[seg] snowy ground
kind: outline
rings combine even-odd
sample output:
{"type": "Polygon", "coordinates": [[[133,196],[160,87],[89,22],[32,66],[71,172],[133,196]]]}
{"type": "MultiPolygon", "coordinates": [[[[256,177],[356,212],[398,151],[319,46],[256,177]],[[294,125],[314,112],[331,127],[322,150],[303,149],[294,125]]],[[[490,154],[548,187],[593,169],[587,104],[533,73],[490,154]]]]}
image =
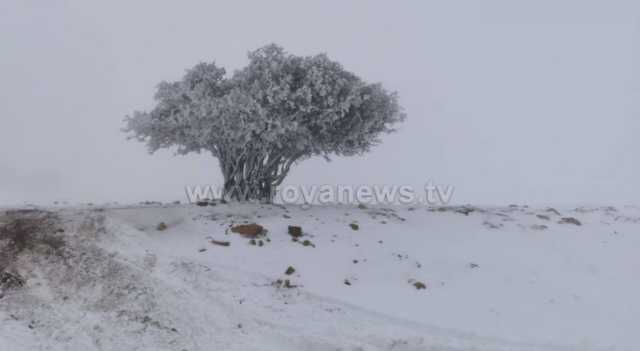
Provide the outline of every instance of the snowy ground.
{"type": "Polygon", "coordinates": [[[640,316],[640,234],[640,209],[629,207],[620,208],[538,209],[514,206],[503,208],[384,208],[221,205],[210,207],[179,205],[166,206],[51,208],[46,212],[0,212],[0,265],[0,269],[24,280],[24,286],[4,287],[0,301],[0,350],[470,350],[637,350],[635,342],[640,316]],[[21,248],[9,243],[6,226],[17,219],[38,221],[39,234],[21,248]],[[250,240],[229,231],[230,224],[259,223],[269,231],[252,246],[250,240]],[[295,243],[286,231],[289,225],[301,225],[305,235],[295,243]],[[293,288],[278,287],[275,281],[288,279],[293,288]],[[573,217],[581,223],[560,223],[562,217],[573,217]],[[231,242],[229,247],[212,244],[211,240],[231,242]],[[426,289],[417,290],[413,283],[424,282],[426,289]],[[295,273],[286,276],[287,267],[295,267],[295,273]],[[167,229],[157,230],[161,221],[167,229]]]}

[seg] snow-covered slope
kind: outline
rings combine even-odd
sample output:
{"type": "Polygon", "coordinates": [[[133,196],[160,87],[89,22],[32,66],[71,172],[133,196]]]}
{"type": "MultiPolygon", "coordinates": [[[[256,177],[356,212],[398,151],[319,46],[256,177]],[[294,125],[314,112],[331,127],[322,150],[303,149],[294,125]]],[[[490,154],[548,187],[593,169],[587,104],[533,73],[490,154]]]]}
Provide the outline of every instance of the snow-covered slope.
{"type": "Polygon", "coordinates": [[[639,209],[629,207],[619,208],[539,209],[514,206],[503,208],[407,208],[331,206],[325,207],[220,204],[212,207],[180,206],[155,206],[49,209],[45,212],[0,212],[0,228],[5,222],[0,243],[0,252],[12,260],[4,270],[25,281],[23,286],[5,287],[0,303],[0,350],[446,350],[636,350],[635,333],[640,317],[639,209]],[[40,234],[29,239],[33,242],[20,248],[10,246],[8,223],[37,220],[40,234]],[[230,225],[255,222],[268,230],[266,236],[251,240],[229,231],[230,225]],[[288,225],[301,226],[305,235],[295,242],[288,232],[288,225]],[[229,246],[213,244],[211,240],[229,242],[229,246]],[[415,282],[425,283],[426,289],[416,289],[415,282]],[[292,275],[284,274],[288,267],[296,269],[292,275]]]}

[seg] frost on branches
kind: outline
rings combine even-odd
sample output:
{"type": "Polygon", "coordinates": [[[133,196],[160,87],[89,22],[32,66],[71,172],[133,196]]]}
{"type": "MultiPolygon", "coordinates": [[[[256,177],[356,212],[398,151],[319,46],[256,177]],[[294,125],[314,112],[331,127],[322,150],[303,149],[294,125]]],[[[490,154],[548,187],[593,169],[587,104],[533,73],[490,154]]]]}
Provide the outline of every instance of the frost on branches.
{"type": "Polygon", "coordinates": [[[279,46],[272,44],[249,53],[249,65],[227,77],[225,69],[210,63],[201,63],[190,69],[180,81],[160,83],[155,94],[156,106],[150,111],[136,111],[126,118],[126,131],[130,136],[146,143],[150,151],[175,147],[180,154],[207,151],[218,159],[224,179],[225,197],[237,200],[270,200],[274,189],[281,184],[294,163],[317,154],[328,159],[330,155],[346,156],[362,154],[378,143],[381,134],[393,131],[392,126],[405,118],[395,93],[388,92],[379,84],[366,83],[323,54],[303,57],[288,54],[279,46]]]}

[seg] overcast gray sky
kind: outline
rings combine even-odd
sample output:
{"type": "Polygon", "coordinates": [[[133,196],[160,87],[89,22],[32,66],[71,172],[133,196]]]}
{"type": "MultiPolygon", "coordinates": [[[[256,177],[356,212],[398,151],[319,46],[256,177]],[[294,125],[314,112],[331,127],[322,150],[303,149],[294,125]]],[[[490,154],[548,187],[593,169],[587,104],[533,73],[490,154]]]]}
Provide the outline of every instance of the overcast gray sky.
{"type": "Polygon", "coordinates": [[[188,184],[217,184],[221,180],[216,160],[207,155],[173,156],[171,151],[149,155],[142,144],[126,140],[121,131],[123,117],[135,109],[149,109],[157,82],[179,79],[187,68],[201,61],[214,60],[231,71],[246,64],[246,52],[274,41],[296,55],[324,52],[367,80],[383,82],[390,89],[398,91],[409,118],[396,133],[385,138],[384,143],[367,156],[326,162],[320,159],[304,161],[291,172],[289,184],[405,184],[420,186],[427,180],[455,186],[454,202],[502,204],[513,203],[544,204],[578,203],[631,204],[639,203],[640,103],[640,4],[636,1],[233,1],[4,1],[0,2],[0,204],[63,200],[83,202],[162,200],[184,200],[183,187],[188,184]]]}

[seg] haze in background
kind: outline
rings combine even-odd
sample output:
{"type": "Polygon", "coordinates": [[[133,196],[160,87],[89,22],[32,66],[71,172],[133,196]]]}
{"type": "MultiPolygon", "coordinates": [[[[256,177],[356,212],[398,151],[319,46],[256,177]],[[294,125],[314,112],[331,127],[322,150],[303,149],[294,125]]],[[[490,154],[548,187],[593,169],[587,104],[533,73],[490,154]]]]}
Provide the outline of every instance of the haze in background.
{"type": "Polygon", "coordinates": [[[367,156],[325,162],[319,158],[299,163],[288,179],[289,184],[407,184],[421,187],[427,180],[456,186],[455,203],[528,204],[637,204],[640,193],[639,177],[640,85],[640,3],[633,1],[410,1],[318,1],[314,3],[297,1],[172,2],[148,1],[4,1],[0,5],[0,204],[47,203],[54,201],[88,202],[162,200],[185,200],[184,185],[221,183],[217,161],[208,155],[177,156],[168,151],[149,156],[143,144],[126,140],[121,131],[123,117],[135,109],[150,109],[157,82],[178,79],[196,62],[214,60],[231,71],[247,64],[246,52],[275,41],[296,55],[325,53],[367,80],[383,82],[387,88],[398,91],[409,118],[397,133],[384,138],[384,143],[367,156]]]}

